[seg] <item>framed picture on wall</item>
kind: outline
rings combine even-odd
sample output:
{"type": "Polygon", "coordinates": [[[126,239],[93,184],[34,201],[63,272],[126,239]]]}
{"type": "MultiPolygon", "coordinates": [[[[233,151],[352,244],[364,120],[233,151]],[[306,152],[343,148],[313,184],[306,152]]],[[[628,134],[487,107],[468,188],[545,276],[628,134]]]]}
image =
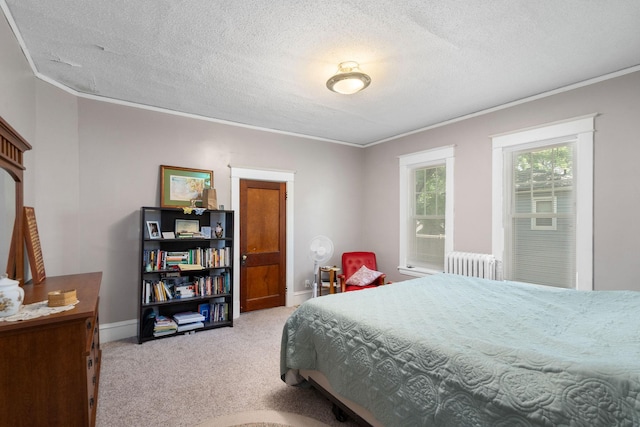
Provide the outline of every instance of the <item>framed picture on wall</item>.
{"type": "Polygon", "coordinates": [[[203,190],[213,188],[213,171],[161,165],[160,169],[161,181],[161,207],[202,207],[202,202],[203,190]]]}

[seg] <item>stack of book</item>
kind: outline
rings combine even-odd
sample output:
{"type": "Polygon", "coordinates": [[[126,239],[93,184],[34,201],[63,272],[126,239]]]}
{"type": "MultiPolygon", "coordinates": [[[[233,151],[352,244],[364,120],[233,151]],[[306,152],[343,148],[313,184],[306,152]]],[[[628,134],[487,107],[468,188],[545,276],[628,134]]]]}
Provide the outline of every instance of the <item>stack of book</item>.
{"type": "Polygon", "coordinates": [[[154,331],[153,333],[154,337],[158,337],[173,334],[178,331],[178,326],[175,321],[167,317],[162,315],[158,315],[155,320],[154,331]]]}
{"type": "Polygon", "coordinates": [[[166,263],[165,268],[167,269],[171,269],[180,264],[187,263],[189,262],[189,251],[170,251],[166,253],[165,260],[166,263]]]}
{"type": "Polygon", "coordinates": [[[199,232],[193,232],[181,231],[183,232],[178,232],[177,235],[178,238],[201,238],[204,236],[199,232]]]}
{"type": "Polygon", "coordinates": [[[174,287],[176,298],[189,298],[194,297],[198,294],[196,294],[195,285],[191,284],[177,285],[174,287]]]}
{"type": "Polygon", "coordinates": [[[204,327],[205,316],[197,312],[192,312],[186,312],[178,313],[173,316],[174,321],[177,323],[177,332],[182,332],[189,331],[200,328],[204,327]]]}

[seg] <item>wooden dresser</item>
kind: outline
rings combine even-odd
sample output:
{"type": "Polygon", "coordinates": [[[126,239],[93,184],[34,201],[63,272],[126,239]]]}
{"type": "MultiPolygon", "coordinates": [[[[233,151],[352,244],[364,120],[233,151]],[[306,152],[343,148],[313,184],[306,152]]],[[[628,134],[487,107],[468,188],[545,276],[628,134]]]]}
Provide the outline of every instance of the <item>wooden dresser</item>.
{"type": "Polygon", "coordinates": [[[24,286],[26,304],[47,300],[49,291],[76,289],[79,302],[72,310],[24,321],[10,322],[0,320],[0,425],[15,426],[95,426],[101,357],[98,317],[99,292],[102,272],[45,278],[39,285],[28,284],[24,286]]]}

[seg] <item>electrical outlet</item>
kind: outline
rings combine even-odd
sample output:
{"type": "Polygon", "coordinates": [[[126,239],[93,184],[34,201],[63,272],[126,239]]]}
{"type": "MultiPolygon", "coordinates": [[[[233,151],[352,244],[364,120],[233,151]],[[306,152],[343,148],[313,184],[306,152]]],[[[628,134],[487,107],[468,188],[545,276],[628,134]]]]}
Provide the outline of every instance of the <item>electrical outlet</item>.
{"type": "Polygon", "coordinates": [[[305,282],[305,287],[307,288],[311,287],[311,285],[310,280],[306,279],[305,282]]]}

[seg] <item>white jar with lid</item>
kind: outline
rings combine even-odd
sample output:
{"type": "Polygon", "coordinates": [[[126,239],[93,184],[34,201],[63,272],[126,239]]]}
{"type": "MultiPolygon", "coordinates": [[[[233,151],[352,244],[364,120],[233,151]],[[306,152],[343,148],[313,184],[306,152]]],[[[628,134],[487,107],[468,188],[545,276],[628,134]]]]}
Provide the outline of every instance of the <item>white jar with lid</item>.
{"type": "Polygon", "coordinates": [[[13,315],[17,313],[24,300],[24,290],[19,285],[18,281],[8,278],[6,274],[1,276],[0,277],[0,317],[5,317],[13,315]]]}

